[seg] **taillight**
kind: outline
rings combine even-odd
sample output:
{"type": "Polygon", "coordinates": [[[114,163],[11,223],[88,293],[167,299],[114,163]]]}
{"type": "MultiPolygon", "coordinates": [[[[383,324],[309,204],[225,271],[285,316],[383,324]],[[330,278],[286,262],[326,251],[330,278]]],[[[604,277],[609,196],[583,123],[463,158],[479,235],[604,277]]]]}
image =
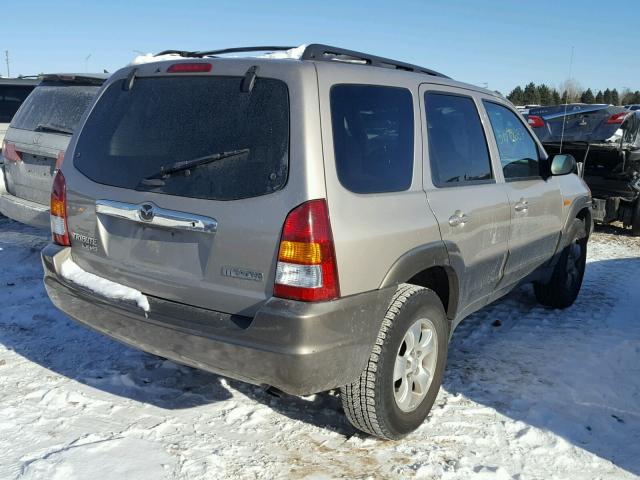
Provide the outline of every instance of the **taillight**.
{"type": "Polygon", "coordinates": [[[285,221],[280,244],[274,290],[274,296],[284,298],[309,302],[330,300],[340,297],[335,252],[327,205],[324,198],[303,203],[289,213],[285,221]]]}
{"type": "Polygon", "coordinates": [[[209,63],[177,63],[171,65],[167,70],[168,73],[197,73],[210,72],[213,66],[209,63]]]}
{"type": "Polygon", "coordinates": [[[529,115],[527,119],[528,124],[533,128],[543,127],[544,125],[544,120],[539,116],[533,115],[529,115]]]}
{"type": "Polygon", "coordinates": [[[56,158],[55,169],[56,171],[60,169],[64,160],[65,152],[66,151],[59,151],[56,158]]]}
{"type": "Polygon", "coordinates": [[[58,170],[55,175],[52,188],[50,206],[50,216],[52,235],[54,243],[64,246],[70,246],[69,235],[67,221],[66,188],[66,182],[62,172],[58,170]]]}
{"type": "Polygon", "coordinates": [[[626,112],[621,112],[610,116],[606,123],[609,124],[622,124],[629,113],[628,111],[624,111],[626,112]]]}
{"type": "Polygon", "coordinates": [[[4,140],[3,143],[3,150],[2,148],[3,156],[9,161],[18,162],[22,161],[21,154],[17,151],[16,146],[14,143],[4,140]]]}

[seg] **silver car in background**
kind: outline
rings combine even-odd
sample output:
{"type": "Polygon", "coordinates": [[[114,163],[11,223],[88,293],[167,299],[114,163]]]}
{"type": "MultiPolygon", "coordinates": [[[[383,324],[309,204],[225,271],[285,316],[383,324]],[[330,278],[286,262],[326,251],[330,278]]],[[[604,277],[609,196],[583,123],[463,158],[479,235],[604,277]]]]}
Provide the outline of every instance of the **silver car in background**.
{"type": "Polygon", "coordinates": [[[87,108],[93,101],[108,74],[49,74],[42,76],[39,84],[29,95],[14,115],[3,142],[2,157],[3,164],[0,169],[0,213],[17,221],[39,227],[49,227],[49,205],[53,174],[63,161],[70,138],[87,108]]]}

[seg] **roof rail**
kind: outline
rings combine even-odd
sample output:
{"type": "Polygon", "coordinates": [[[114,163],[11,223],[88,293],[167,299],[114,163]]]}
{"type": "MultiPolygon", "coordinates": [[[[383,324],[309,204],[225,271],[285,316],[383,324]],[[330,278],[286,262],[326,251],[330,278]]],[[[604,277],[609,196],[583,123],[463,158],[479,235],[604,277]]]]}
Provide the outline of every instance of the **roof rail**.
{"type": "Polygon", "coordinates": [[[154,56],[173,54],[191,58],[201,58],[207,56],[212,56],[232,53],[253,52],[282,51],[290,50],[297,47],[285,46],[255,46],[253,47],[241,47],[204,51],[192,51],[170,50],[166,50],[158,53],[154,56]]]}
{"type": "Polygon", "coordinates": [[[392,68],[407,71],[422,73],[445,78],[450,78],[445,75],[430,69],[407,63],[391,59],[376,56],[365,53],[322,44],[310,44],[305,49],[302,55],[302,60],[326,61],[333,61],[367,65],[388,68],[392,68]]]}
{"type": "MultiPolygon", "coordinates": [[[[428,75],[446,78],[450,77],[431,69],[387,58],[356,51],[331,46],[322,44],[309,44],[305,49],[301,56],[301,60],[321,61],[331,61],[380,67],[427,74],[428,75]]],[[[231,53],[281,51],[293,49],[297,47],[283,46],[256,46],[252,47],[242,47],[205,51],[164,50],[154,56],[173,54],[189,58],[199,58],[227,54],[231,53]]]]}

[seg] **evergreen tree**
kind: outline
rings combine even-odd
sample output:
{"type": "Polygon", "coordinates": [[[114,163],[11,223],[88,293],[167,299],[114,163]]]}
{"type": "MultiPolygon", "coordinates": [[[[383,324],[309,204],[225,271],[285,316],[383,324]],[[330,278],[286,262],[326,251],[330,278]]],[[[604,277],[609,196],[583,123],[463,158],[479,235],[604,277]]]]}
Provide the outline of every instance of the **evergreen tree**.
{"type": "Polygon", "coordinates": [[[540,104],[543,105],[551,105],[553,101],[551,89],[547,86],[548,85],[542,84],[537,87],[538,95],[540,99],[540,104]]]}
{"type": "Polygon", "coordinates": [[[561,104],[569,103],[570,99],[568,99],[568,92],[565,90],[562,95],[560,103],[561,104]]]}
{"type": "Polygon", "coordinates": [[[561,104],[561,98],[559,92],[554,88],[552,92],[552,103],[553,105],[557,105],[561,104]]]}
{"type": "Polygon", "coordinates": [[[522,88],[520,86],[516,86],[507,97],[507,99],[513,103],[515,105],[524,105],[524,101],[523,92],[522,88]]]}
{"type": "Polygon", "coordinates": [[[598,104],[600,104],[604,102],[603,98],[603,94],[602,90],[599,90],[595,98],[595,102],[598,104]]]}
{"type": "Polygon", "coordinates": [[[614,105],[620,105],[620,100],[618,91],[614,88],[611,92],[611,103],[614,105]]]}
{"type": "Polygon", "coordinates": [[[593,104],[595,100],[595,98],[591,89],[589,88],[583,92],[581,96],[581,102],[584,103],[589,104],[593,104]]]}
{"type": "Polygon", "coordinates": [[[525,86],[523,98],[524,104],[528,105],[535,104],[540,104],[540,97],[535,85],[533,82],[531,82],[525,86]]]}
{"type": "Polygon", "coordinates": [[[611,104],[612,102],[612,97],[611,92],[608,88],[604,91],[603,96],[603,103],[607,104],[611,104]]]}

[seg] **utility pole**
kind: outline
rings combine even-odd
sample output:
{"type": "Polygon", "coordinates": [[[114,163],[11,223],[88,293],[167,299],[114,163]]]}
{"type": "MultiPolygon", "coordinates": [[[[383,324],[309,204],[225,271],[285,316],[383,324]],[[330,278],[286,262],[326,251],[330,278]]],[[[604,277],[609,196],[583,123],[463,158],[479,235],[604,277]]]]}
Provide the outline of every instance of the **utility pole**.
{"type": "Polygon", "coordinates": [[[84,60],[85,68],[85,73],[89,72],[88,71],[88,62],[92,54],[90,52],[90,54],[86,56],[84,60]]]}
{"type": "Polygon", "coordinates": [[[7,50],[5,50],[5,56],[7,72],[7,77],[10,77],[10,66],[9,55],[9,51],[7,50]]]}

